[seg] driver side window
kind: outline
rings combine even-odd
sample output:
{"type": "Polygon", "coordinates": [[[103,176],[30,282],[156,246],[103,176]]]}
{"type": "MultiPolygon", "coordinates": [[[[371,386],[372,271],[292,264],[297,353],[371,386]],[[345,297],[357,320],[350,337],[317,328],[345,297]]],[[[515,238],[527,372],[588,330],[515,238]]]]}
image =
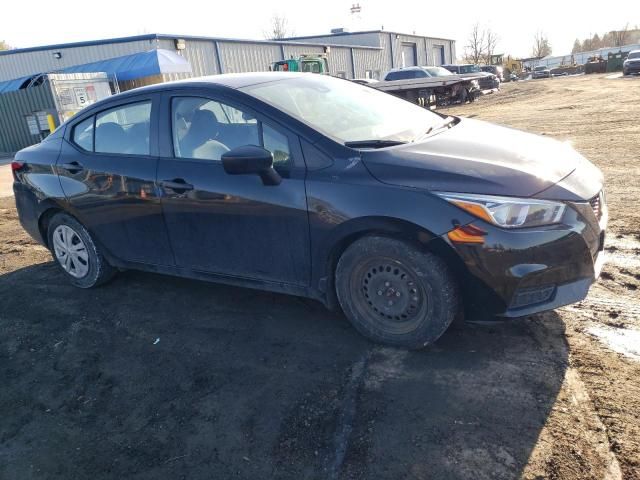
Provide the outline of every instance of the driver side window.
{"type": "Polygon", "coordinates": [[[250,144],[259,145],[258,124],[256,119],[233,107],[214,101],[202,98],[192,97],[178,97],[172,99],[172,129],[174,152],[175,157],[196,159],[219,160],[224,153],[238,146],[250,144]]]}
{"type": "Polygon", "coordinates": [[[262,146],[273,154],[275,167],[285,167],[292,161],[287,137],[271,127],[258,121],[253,115],[223,103],[199,97],[174,97],[171,102],[173,149],[176,158],[220,161],[223,154],[234,148],[246,145],[257,145],[262,146]]]}

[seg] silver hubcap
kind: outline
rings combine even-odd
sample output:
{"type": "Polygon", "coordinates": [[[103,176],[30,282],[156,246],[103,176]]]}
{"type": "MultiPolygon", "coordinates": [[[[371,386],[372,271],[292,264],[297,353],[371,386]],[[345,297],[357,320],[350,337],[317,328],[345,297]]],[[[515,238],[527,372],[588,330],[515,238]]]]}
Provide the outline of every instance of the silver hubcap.
{"type": "Polygon", "coordinates": [[[54,251],[56,258],[65,271],[75,278],[81,278],[87,275],[89,268],[88,257],[88,253],[85,245],[78,234],[70,227],[66,225],[60,225],[53,231],[53,241],[54,251]]]}

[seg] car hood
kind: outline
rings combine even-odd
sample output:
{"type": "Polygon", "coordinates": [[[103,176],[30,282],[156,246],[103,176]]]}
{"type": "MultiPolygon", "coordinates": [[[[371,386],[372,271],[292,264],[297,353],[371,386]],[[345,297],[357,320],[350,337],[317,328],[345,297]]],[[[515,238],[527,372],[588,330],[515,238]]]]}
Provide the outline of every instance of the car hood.
{"type": "Polygon", "coordinates": [[[470,119],[461,119],[458,124],[420,142],[379,150],[362,151],[362,159],[372,175],[383,183],[428,190],[528,197],[547,189],[569,175],[581,164],[591,164],[567,143],[505,127],[470,119]]]}

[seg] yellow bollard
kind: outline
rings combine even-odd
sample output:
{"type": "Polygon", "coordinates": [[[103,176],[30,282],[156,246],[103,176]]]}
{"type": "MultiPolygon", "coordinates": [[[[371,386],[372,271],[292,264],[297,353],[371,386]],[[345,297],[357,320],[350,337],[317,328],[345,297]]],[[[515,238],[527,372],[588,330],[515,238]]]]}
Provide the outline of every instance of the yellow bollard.
{"type": "Polygon", "coordinates": [[[49,128],[50,133],[52,133],[55,129],[56,128],[55,121],[53,115],[49,114],[47,116],[47,120],[49,128]]]}

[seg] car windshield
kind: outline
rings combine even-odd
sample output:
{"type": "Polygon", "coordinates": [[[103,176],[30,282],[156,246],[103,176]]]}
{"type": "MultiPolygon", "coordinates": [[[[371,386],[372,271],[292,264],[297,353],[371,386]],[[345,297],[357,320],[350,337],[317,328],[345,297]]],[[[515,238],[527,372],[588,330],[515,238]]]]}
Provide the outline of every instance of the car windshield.
{"type": "Polygon", "coordinates": [[[628,56],[629,60],[630,59],[640,58],[640,51],[636,52],[631,52],[628,56]]]}
{"type": "Polygon", "coordinates": [[[341,143],[377,141],[410,142],[424,135],[425,132],[442,124],[444,119],[434,113],[404,100],[377,90],[351,82],[323,75],[302,74],[289,79],[257,84],[244,87],[239,89],[275,107],[341,143]]]}
{"type": "Polygon", "coordinates": [[[546,69],[546,66],[536,66],[534,69],[534,71],[542,71],[546,69]]]}
{"type": "Polygon", "coordinates": [[[461,74],[470,73],[481,72],[480,68],[476,65],[462,65],[464,66],[460,66],[460,72],[461,74]]]}
{"type": "Polygon", "coordinates": [[[427,67],[423,69],[426,71],[432,76],[438,77],[439,76],[449,76],[453,74],[448,70],[442,67],[427,67]]]}

